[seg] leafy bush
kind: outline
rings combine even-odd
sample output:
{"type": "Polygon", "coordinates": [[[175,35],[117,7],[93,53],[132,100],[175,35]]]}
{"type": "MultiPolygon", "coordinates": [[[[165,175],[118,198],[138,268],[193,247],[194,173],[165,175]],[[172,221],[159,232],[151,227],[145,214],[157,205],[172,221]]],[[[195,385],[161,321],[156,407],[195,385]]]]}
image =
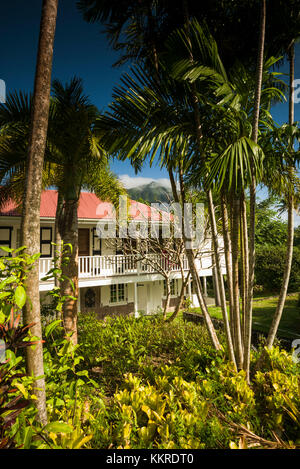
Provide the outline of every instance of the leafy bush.
{"type": "Polygon", "coordinates": [[[157,318],[118,318],[96,323],[94,315],[80,317],[80,336],[83,343],[83,355],[89,358],[90,366],[99,372],[97,380],[102,390],[102,395],[91,403],[95,419],[91,422],[93,437],[90,443],[95,448],[218,448],[241,447],[282,447],[286,444],[292,447],[298,444],[299,421],[293,420],[299,411],[299,399],[296,395],[296,384],[299,379],[299,364],[294,363],[290,354],[275,348],[267,352],[263,367],[254,376],[249,387],[244,372],[236,373],[222,354],[213,352],[203,326],[186,323],[180,318],[173,324],[164,324],[157,318]],[[279,433],[284,440],[277,440],[279,433]],[[291,391],[285,393],[288,386],[291,391]]]}
{"type": "Polygon", "coordinates": [[[180,317],[171,323],[164,323],[160,317],[122,318],[109,318],[99,322],[94,314],[79,315],[79,345],[72,344],[65,335],[60,320],[55,320],[43,328],[45,373],[48,419],[48,424],[42,428],[36,420],[32,378],[26,376],[23,346],[34,346],[27,327],[21,324],[20,311],[26,300],[26,293],[22,283],[32,260],[17,253],[16,258],[3,259],[0,264],[3,279],[0,285],[0,338],[6,342],[6,360],[0,364],[0,446],[25,449],[138,448],[188,449],[193,448],[300,448],[300,400],[299,396],[300,364],[294,361],[291,354],[276,347],[266,351],[259,370],[254,372],[260,350],[252,354],[252,377],[250,387],[243,371],[236,373],[222,351],[217,352],[212,348],[206,329],[202,325],[184,322],[180,317]]]}
{"type": "Polygon", "coordinates": [[[26,375],[25,357],[22,351],[26,347],[35,345],[37,341],[32,339],[30,333],[30,325],[23,326],[21,320],[21,311],[27,298],[24,286],[24,280],[28,271],[39,256],[30,257],[22,253],[22,248],[15,250],[5,248],[11,256],[4,257],[0,259],[0,293],[0,340],[5,344],[5,350],[1,352],[0,373],[0,448],[64,448],[75,449],[87,444],[92,437],[88,432],[89,411],[86,398],[94,384],[89,378],[87,371],[77,369],[78,365],[83,359],[79,354],[78,347],[73,345],[65,336],[59,320],[51,323],[43,329],[44,349],[44,362],[47,396],[47,407],[49,423],[42,429],[36,419],[36,409],[33,403],[36,398],[33,392],[34,380],[26,375]]]}
{"type": "Polygon", "coordinates": [[[186,378],[194,378],[200,370],[204,370],[215,357],[215,353],[209,343],[209,338],[205,327],[199,326],[179,320],[168,323],[164,323],[159,316],[141,317],[137,319],[132,317],[126,317],[108,318],[104,321],[98,321],[95,314],[79,314],[78,323],[78,334],[81,345],[81,352],[84,358],[85,364],[89,364],[89,368],[97,370],[100,382],[105,383],[113,390],[123,379],[124,373],[142,373],[150,382],[160,365],[172,365],[175,376],[179,374],[186,378]]]}
{"type": "MultiPolygon", "coordinates": [[[[285,261],[285,255],[286,249],[282,246],[276,246],[266,245],[264,246],[258,246],[256,252],[256,267],[255,274],[256,284],[262,285],[266,291],[273,291],[278,292],[281,286],[283,276],[285,261]]],[[[298,291],[300,288],[300,250],[298,247],[294,247],[293,259],[289,285],[289,291],[298,291]]]]}
{"type": "Polygon", "coordinates": [[[0,259],[0,339],[2,347],[2,351],[0,359],[0,448],[14,448],[19,445],[12,430],[21,413],[30,407],[30,401],[33,397],[31,393],[32,387],[32,379],[27,377],[25,371],[23,354],[19,352],[26,347],[34,345],[38,342],[30,339],[29,331],[30,325],[24,326],[20,323],[21,319],[21,311],[26,301],[26,293],[24,287],[24,280],[28,271],[38,257],[22,254],[22,248],[15,250],[4,247],[3,248],[9,255],[0,259]]]}

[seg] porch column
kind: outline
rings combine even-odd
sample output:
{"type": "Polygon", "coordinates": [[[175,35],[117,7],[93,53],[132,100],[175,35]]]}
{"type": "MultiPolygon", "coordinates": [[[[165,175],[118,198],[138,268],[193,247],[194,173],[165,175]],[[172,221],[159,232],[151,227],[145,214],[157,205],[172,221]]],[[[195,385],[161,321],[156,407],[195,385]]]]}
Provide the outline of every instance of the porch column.
{"type": "Polygon", "coordinates": [[[191,281],[191,277],[189,277],[188,282],[188,294],[191,301],[192,301],[192,296],[191,281]]]}
{"type": "Polygon", "coordinates": [[[80,290],[82,289],[78,288],[78,292],[77,303],[77,313],[80,312],[81,309],[80,304],[80,290]]]}
{"type": "Polygon", "coordinates": [[[218,283],[217,276],[216,268],[214,266],[213,269],[213,273],[212,277],[213,283],[214,292],[215,302],[215,306],[219,306],[221,305],[220,298],[219,287],[218,283]]]}
{"type": "Polygon", "coordinates": [[[136,319],[139,316],[138,311],[138,299],[137,286],[137,282],[134,282],[134,315],[136,319]]]}
{"type": "Polygon", "coordinates": [[[207,296],[207,280],[205,276],[203,278],[203,284],[204,296],[207,296]]]}

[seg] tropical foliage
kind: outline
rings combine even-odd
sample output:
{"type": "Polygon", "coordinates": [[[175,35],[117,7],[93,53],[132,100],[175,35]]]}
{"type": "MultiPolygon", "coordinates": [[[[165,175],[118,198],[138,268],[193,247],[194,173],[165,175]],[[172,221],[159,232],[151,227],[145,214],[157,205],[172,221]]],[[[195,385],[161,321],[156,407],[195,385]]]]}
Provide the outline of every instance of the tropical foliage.
{"type": "Polygon", "coordinates": [[[81,79],[74,78],[64,85],[54,79],[50,98],[52,55],[58,0],[43,0],[34,96],[14,92],[0,108],[0,206],[13,197],[22,207],[22,236],[25,246],[0,260],[0,337],[6,347],[0,366],[0,447],[73,449],[82,448],[299,448],[299,359],[274,345],[289,287],[298,288],[298,271],[292,269],[298,262],[298,248],[294,248],[294,209],[298,208],[299,127],[294,118],[294,83],[295,44],[299,36],[299,6],[297,1],[273,1],[278,10],[269,15],[270,3],[265,0],[210,2],[206,5],[193,5],[188,1],[131,1],[81,0],[76,3],[87,21],[107,22],[105,28],[112,47],[123,52],[118,64],[131,60],[132,65],[115,88],[108,112],[102,116],[84,93],[81,79]],[[201,192],[210,229],[215,286],[219,293],[223,327],[218,331],[212,320],[196,267],[190,225],[182,224],[185,253],[206,328],[188,324],[176,313],[172,322],[160,317],[112,318],[99,322],[95,316],[81,316],[77,335],[78,257],[78,203],[81,189],[93,190],[100,198],[115,202],[124,190],[109,169],[110,156],[130,160],[136,171],[156,161],[168,172],[174,201],[183,207],[190,195],[201,192]],[[59,251],[49,276],[55,276],[56,288],[52,293],[54,313],[63,312],[62,318],[41,327],[38,272],[39,208],[41,188],[54,184],[58,190],[55,239],[59,251]],[[253,349],[252,336],[254,286],[265,272],[279,295],[264,348],[253,349]],[[261,183],[271,196],[279,198],[287,212],[286,234],[280,221],[272,219],[268,224],[261,213],[269,207],[257,204],[256,191],[261,183]],[[289,101],[287,123],[279,127],[273,120],[270,106],[285,99],[287,92],[289,101]],[[284,55],[289,60],[289,85],[275,70],[284,55]],[[274,265],[274,246],[278,257],[283,242],[282,265],[274,265]],[[222,275],[221,250],[222,243],[226,266],[226,284],[222,275]],[[69,249],[68,262],[64,262],[65,249],[69,249]]]}

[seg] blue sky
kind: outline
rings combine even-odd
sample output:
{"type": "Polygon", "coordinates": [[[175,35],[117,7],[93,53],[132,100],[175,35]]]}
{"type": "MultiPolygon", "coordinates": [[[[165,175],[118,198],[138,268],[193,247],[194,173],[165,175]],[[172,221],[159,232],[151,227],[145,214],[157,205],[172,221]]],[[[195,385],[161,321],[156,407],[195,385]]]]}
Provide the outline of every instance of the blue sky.
{"type": "MultiPolygon", "coordinates": [[[[60,0],[57,22],[52,76],[64,82],[69,80],[74,75],[80,76],[84,82],[85,91],[100,110],[105,110],[111,99],[112,89],[118,82],[122,72],[126,70],[128,66],[120,68],[112,68],[113,63],[118,59],[117,53],[111,50],[104,35],[101,31],[101,27],[97,24],[86,24],[77,10],[75,0],[60,0]]],[[[42,0],[11,0],[1,4],[0,79],[5,80],[7,91],[20,90],[30,91],[33,87],[41,8],[42,0]]],[[[117,161],[112,164],[113,171],[120,176],[127,175],[127,181],[136,175],[129,162],[121,162],[117,161]]],[[[167,173],[157,166],[151,167],[145,166],[139,177],[159,179],[167,178],[167,173]]],[[[273,116],[279,124],[287,121],[288,109],[287,104],[277,104],[273,110],[273,116]]],[[[300,43],[296,50],[296,78],[300,78],[300,43]]],[[[295,105],[295,120],[300,120],[300,103],[295,105]]],[[[286,65],[282,67],[282,72],[288,72],[286,65]]]]}

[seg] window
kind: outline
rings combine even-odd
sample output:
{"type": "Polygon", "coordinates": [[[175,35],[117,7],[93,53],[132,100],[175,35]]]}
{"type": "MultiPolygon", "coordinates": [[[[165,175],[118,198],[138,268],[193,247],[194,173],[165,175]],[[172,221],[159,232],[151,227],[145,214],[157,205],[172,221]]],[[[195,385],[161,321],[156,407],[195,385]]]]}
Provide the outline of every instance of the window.
{"type": "Polygon", "coordinates": [[[97,235],[97,231],[96,228],[93,228],[93,234],[92,232],[93,240],[93,255],[101,255],[101,238],[97,235]]]}
{"type": "MultiPolygon", "coordinates": [[[[170,282],[170,292],[171,296],[176,296],[177,294],[177,289],[178,291],[177,284],[177,280],[173,279],[170,282]]],[[[167,294],[167,284],[165,279],[164,281],[164,295],[166,298],[167,294]]]]}
{"type": "Polygon", "coordinates": [[[119,284],[118,287],[118,301],[120,302],[125,301],[125,285],[123,284],[119,284]]]}
{"type": "Polygon", "coordinates": [[[94,289],[88,288],[85,294],[85,307],[87,308],[91,308],[95,307],[96,301],[96,295],[94,289]]]}
{"type": "Polygon", "coordinates": [[[116,303],[117,301],[117,285],[111,285],[110,288],[110,302],[112,303],[116,303]]]}
{"type": "Polygon", "coordinates": [[[52,228],[50,227],[42,227],[40,231],[40,247],[41,257],[52,257],[52,228]]]}
{"type": "Polygon", "coordinates": [[[125,300],[125,284],[120,284],[116,285],[111,285],[110,288],[110,302],[113,303],[124,302],[125,300]]]}
{"type": "MultiPolygon", "coordinates": [[[[2,246],[4,247],[11,248],[12,229],[14,228],[10,227],[0,227],[0,247],[2,246]]],[[[0,256],[7,256],[11,254],[5,251],[1,249],[0,250],[0,256]]]]}

